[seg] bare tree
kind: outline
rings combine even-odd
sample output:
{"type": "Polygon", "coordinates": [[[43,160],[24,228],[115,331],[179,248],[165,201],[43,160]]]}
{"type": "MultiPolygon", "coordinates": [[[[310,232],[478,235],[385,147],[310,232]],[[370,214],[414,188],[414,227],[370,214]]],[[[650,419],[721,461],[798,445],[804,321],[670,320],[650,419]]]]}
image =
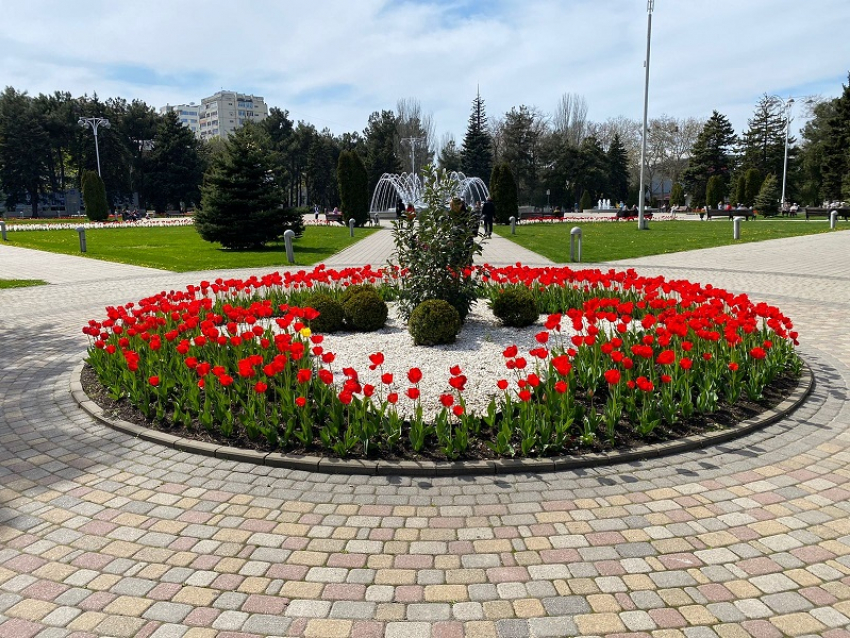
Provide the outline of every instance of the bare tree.
{"type": "Polygon", "coordinates": [[[692,117],[679,120],[665,114],[657,118],[651,118],[647,133],[647,170],[651,183],[657,183],[661,186],[663,198],[666,180],[670,182],[670,186],[679,180],[681,173],[687,165],[687,160],[692,147],[704,125],[704,120],[692,117]]]}
{"type": "Polygon", "coordinates": [[[398,100],[396,109],[397,123],[396,155],[401,158],[403,170],[410,173],[421,172],[421,168],[433,162],[437,144],[433,114],[423,112],[420,101],[415,98],[402,98],[398,100]]]}
{"type": "Polygon", "coordinates": [[[559,133],[568,144],[577,148],[588,134],[588,128],[587,113],[588,109],[586,99],[581,95],[570,93],[564,93],[559,100],[552,118],[552,128],[559,133]]]}
{"type": "Polygon", "coordinates": [[[504,117],[490,117],[488,120],[488,131],[492,140],[493,158],[493,165],[495,166],[504,161],[505,139],[504,133],[505,123],[504,117]]]}

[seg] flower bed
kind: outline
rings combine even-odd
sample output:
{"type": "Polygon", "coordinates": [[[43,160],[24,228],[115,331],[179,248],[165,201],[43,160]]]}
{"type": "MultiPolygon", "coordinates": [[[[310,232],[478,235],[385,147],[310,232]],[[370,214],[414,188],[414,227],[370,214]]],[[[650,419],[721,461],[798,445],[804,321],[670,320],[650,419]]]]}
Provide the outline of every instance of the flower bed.
{"type": "Polygon", "coordinates": [[[797,336],[790,320],[774,307],[712,287],[625,272],[522,267],[494,268],[485,265],[474,269],[490,299],[512,286],[526,286],[534,292],[543,318],[535,330],[536,345],[525,352],[510,344],[502,350],[503,372],[488,381],[493,392],[483,404],[468,406],[465,392],[470,381],[459,364],[449,367],[433,413],[424,409],[422,369],[387,370],[383,351],[364,352],[360,369],[339,364],[335,353],[325,349],[323,335],[312,333],[307,325],[317,314],[303,302],[316,290],[338,297],[347,285],[371,281],[389,298],[399,271],[366,267],[336,271],[323,268],[240,280],[218,280],[107,309],[107,319],[90,321],[83,331],[91,338],[88,360],[111,400],[131,403],[153,426],[268,449],[346,456],[452,459],[559,455],[673,437],[742,399],[758,403],[771,383],[783,376],[799,374],[801,363],[794,350],[797,336]],[[365,380],[367,368],[377,376],[371,383],[365,380]]]}
{"type": "Polygon", "coordinates": [[[7,223],[7,231],[26,232],[68,230],[76,230],[81,227],[87,230],[94,229],[115,229],[187,226],[195,224],[193,218],[183,217],[174,219],[162,218],[142,219],[135,221],[122,221],[118,219],[102,222],[83,221],[84,217],[78,221],[42,223],[7,223]]]}

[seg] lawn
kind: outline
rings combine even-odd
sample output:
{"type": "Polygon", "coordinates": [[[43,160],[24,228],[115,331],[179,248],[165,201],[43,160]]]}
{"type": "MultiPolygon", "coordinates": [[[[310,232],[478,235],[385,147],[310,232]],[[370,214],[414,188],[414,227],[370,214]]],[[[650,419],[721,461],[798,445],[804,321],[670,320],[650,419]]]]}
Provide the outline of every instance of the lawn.
{"type": "MultiPolygon", "coordinates": [[[[648,231],[637,231],[637,222],[538,223],[516,226],[516,235],[511,235],[509,226],[496,226],[493,231],[560,264],[569,260],[570,229],[578,225],[582,231],[582,262],[593,263],[684,251],[788,237],[830,232],[828,223],[819,221],[802,222],[791,220],[762,220],[741,222],[741,240],[735,241],[732,237],[732,223],[727,220],[715,220],[704,222],[678,220],[650,222],[648,231]]],[[[839,223],[837,229],[850,229],[850,223],[839,223]]]]}
{"type": "MultiPolygon", "coordinates": [[[[193,226],[180,227],[92,229],[86,231],[87,257],[109,261],[180,272],[215,269],[259,267],[276,267],[288,265],[283,243],[270,245],[263,249],[238,251],[222,249],[219,245],[202,240],[193,226]]],[[[347,227],[308,226],[302,237],[294,240],[295,265],[307,266],[319,263],[376,230],[361,228],[355,229],[355,237],[351,238],[347,227]]],[[[8,245],[80,256],[78,232],[71,230],[7,232],[8,245]]]]}
{"type": "Polygon", "coordinates": [[[5,289],[17,288],[42,285],[46,285],[47,282],[41,280],[19,279],[0,279],[0,290],[5,289]]]}

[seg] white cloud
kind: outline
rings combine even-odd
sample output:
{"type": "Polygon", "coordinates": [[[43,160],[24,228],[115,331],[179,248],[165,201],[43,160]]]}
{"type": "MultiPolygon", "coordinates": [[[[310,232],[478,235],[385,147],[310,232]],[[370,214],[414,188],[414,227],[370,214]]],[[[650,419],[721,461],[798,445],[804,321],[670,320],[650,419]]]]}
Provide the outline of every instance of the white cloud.
{"type": "MultiPolygon", "coordinates": [[[[152,105],[196,101],[222,88],[262,94],[270,105],[289,110],[292,116],[338,132],[363,130],[372,111],[393,108],[399,97],[415,97],[434,115],[438,131],[462,137],[477,84],[490,114],[495,117],[522,103],[550,112],[564,91],[586,96],[592,120],[622,115],[639,120],[642,110],[647,17],[645,0],[510,0],[478,1],[320,0],[254,0],[242,3],[150,0],[144,3],[79,0],[75,3],[11,0],[0,26],[0,65],[5,83],[34,94],[59,90],[143,100],[152,105]]],[[[685,0],[656,0],[653,19],[649,115],[708,116],[714,108],[727,115],[740,132],[761,94],[837,96],[847,78],[850,42],[841,35],[841,26],[850,23],[850,4],[843,0],[718,0],[708,3],[685,0]]]]}

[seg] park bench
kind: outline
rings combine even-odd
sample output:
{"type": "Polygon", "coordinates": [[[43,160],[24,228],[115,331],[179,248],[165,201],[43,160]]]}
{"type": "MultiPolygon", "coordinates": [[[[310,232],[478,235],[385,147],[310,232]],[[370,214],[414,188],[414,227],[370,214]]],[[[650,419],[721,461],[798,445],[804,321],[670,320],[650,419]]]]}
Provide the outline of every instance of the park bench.
{"type": "Polygon", "coordinates": [[[335,214],[331,212],[325,214],[326,220],[328,223],[333,222],[339,223],[344,225],[344,217],[342,213],[335,214]]]}
{"type": "Polygon", "coordinates": [[[558,219],[562,219],[564,215],[556,215],[552,213],[548,213],[541,211],[521,211],[519,213],[519,220],[544,221],[558,219]]]}
{"type": "Polygon", "coordinates": [[[850,207],[837,207],[833,208],[813,207],[805,207],[805,217],[807,221],[811,217],[824,217],[828,219],[831,211],[836,210],[838,217],[842,217],[846,222],[850,216],[850,207]]]}
{"type": "Polygon", "coordinates": [[[704,219],[704,215],[709,219],[716,217],[724,217],[730,220],[736,217],[744,217],[748,222],[750,218],[755,218],[755,215],[752,209],[734,209],[730,210],[718,209],[709,209],[705,212],[699,212],[700,219],[704,219]]]}

